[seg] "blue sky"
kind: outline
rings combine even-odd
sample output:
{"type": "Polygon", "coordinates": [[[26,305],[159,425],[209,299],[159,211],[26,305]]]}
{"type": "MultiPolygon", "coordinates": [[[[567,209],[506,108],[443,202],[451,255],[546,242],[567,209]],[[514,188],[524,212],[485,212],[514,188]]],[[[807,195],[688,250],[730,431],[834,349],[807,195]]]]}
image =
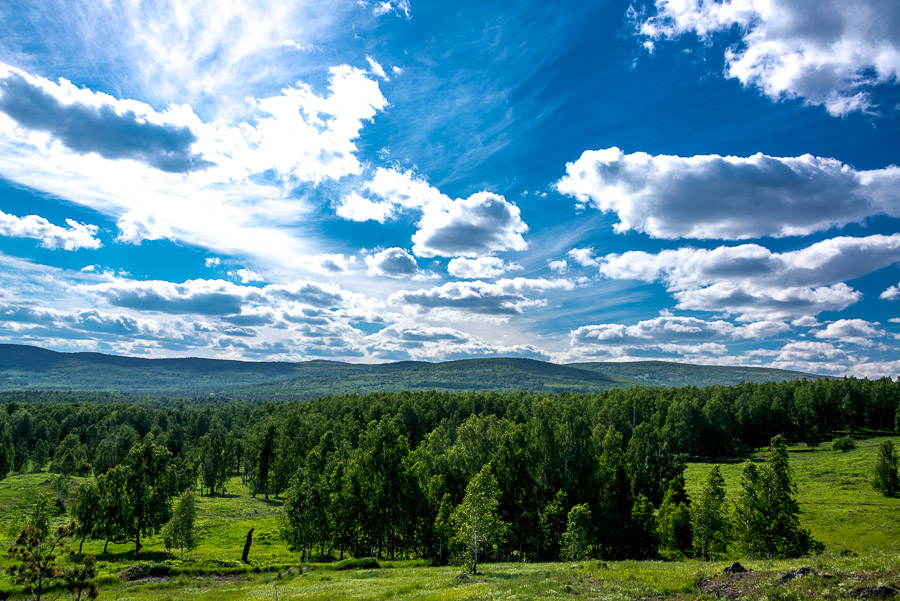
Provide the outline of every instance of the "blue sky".
{"type": "Polygon", "coordinates": [[[839,375],[896,376],[900,369],[900,8],[895,0],[825,1],[788,0],[601,2],[422,2],[415,0],[307,2],[27,2],[0,6],[0,296],[0,340],[67,351],[86,350],[155,357],[198,356],[260,360],[332,359],[369,362],[520,355],[559,362],[659,359],[698,363],[770,366],[839,375]]]}

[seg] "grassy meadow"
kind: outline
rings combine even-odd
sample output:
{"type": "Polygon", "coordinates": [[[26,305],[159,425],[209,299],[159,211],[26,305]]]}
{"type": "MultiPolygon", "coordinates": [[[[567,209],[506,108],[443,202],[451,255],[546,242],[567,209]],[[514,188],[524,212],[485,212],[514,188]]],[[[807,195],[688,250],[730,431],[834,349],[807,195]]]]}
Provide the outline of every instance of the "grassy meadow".
{"type": "MultiPolygon", "coordinates": [[[[459,566],[433,567],[422,561],[379,562],[377,569],[352,569],[353,562],[300,565],[298,556],[289,552],[278,537],[277,516],[281,501],[252,497],[237,477],[229,481],[225,496],[197,497],[199,546],[179,561],[177,551],[167,552],[159,535],[149,539],[137,558],[131,545],[110,545],[108,554],[102,554],[103,542],[87,541],[83,550],[99,556],[100,599],[140,600],[195,599],[275,599],[298,599],[576,599],[725,598],[810,599],[857,597],[857,591],[884,585],[900,589],[900,500],[881,497],[868,484],[881,438],[858,439],[858,448],[847,453],[832,450],[827,442],[815,450],[799,444],[791,448],[790,457],[797,481],[802,523],[827,547],[822,556],[792,560],[741,562],[754,571],[748,575],[723,576],[722,570],[734,557],[710,563],[698,560],[674,561],[642,561],[522,564],[518,563],[481,564],[481,574],[466,581],[458,581],[459,566]],[[800,566],[810,566],[825,576],[806,576],[781,585],[781,574],[800,566]],[[154,564],[146,576],[130,581],[119,576],[123,569],[140,562],[154,564]],[[252,526],[254,534],[249,567],[239,562],[246,534],[252,526]]],[[[0,565],[8,565],[5,552],[40,493],[51,492],[53,474],[37,473],[9,477],[0,482],[0,537],[4,555],[0,565]]],[[[741,461],[722,465],[730,501],[738,496],[741,461]]],[[[688,492],[697,493],[710,464],[689,464],[686,474],[688,492]]],[[[21,595],[5,572],[0,577],[0,597],[21,595]]],[[[891,438],[900,446],[900,437],[891,438]]]]}

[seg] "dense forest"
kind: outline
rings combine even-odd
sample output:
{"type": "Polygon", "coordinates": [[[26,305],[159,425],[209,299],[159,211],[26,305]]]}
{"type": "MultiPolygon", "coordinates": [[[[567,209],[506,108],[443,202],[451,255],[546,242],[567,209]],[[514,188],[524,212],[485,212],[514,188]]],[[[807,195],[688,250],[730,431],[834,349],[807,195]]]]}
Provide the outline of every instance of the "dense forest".
{"type": "MultiPolygon", "coordinates": [[[[900,382],[885,380],[821,380],[705,387],[618,389],[596,394],[400,392],[323,398],[317,401],[249,406],[236,402],[204,405],[89,393],[30,392],[4,395],[0,411],[0,475],[44,469],[60,474],[95,476],[75,490],[72,509],[81,539],[135,543],[159,530],[170,517],[174,498],[199,486],[200,494],[224,495],[227,479],[237,473],[256,495],[283,500],[282,537],[305,558],[328,555],[444,558],[460,545],[461,525],[481,510],[485,531],[471,535],[487,544],[491,558],[543,560],[573,557],[586,548],[606,559],[656,556],[661,550],[672,554],[710,554],[728,542],[714,526],[722,511],[714,469],[691,513],[682,480],[686,460],[718,461],[738,457],[772,444],[769,464],[747,469],[744,502],[751,508],[753,487],[783,486],[783,520],[797,521],[783,439],[815,445],[837,433],[900,428],[900,382]],[[699,508],[710,506],[709,522],[698,523],[699,508]]],[[[766,543],[748,508],[744,525],[728,535],[748,552],[781,555],[812,546],[795,523],[796,540],[766,543]]]]}

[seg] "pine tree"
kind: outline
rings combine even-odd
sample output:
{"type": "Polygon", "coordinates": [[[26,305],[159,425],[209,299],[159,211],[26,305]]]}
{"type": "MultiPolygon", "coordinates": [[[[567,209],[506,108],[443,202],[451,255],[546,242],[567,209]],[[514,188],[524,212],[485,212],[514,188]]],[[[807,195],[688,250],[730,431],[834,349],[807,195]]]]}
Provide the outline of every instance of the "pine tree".
{"type": "Polygon", "coordinates": [[[712,561],[715,554],[723,552],[726,546],[729,525],[725,503],[725,483],[718,465],[714,465],[707,477],[706,482],[697,500],[691,507],[691,522],[693,533],[693,547],[696,554],[712,561]]]}
{"type": "Polygon", "coordinates": [[[879,447],[879,455],[877,460],[872,484],[876,491],[887,497],[895,497],[900,495],[900,473],[898,473],[898,455],[896,450],[892,441],[888,440],[884,440],[879,447]]]}
{"type": "Polygon", "coordinates": [[[738,541],[751,556],[778,557],[794,557],[808,553],[815,545],[809,531],[799,525],[799,506],[795,498],[796,487],[788,460],[787,448],[783,435],[772,438],[769,457],[765,465],[759,467],[749,461],[745,465],[742,476],[742,495],[735,509],[735,516],[738,527],[738,541]]]}
{"type": "Polygon", "coordinates": [[[661,548],[683,554],[689,553],[692,546],[691,517],[683,481],[679,478],[673,478],[669,484],[658,512],[657,530],[661,548]]]}

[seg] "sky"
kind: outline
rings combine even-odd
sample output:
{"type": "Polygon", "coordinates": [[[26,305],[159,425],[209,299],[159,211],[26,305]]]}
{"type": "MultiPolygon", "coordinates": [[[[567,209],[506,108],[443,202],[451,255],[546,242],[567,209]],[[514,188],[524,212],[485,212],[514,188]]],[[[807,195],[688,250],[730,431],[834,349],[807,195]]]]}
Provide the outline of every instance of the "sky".
{"type": "Polygon", "coordinates": [[[900,4],[893,0],[659,0],[640,2],[345,0],[254,1],[25,0],[0,4],[0,299],[0,342],[148,357],[194,356],[250,360],[433,361],[504,355],[558,362],[657,360],[772,367],[870,378],[900,375],[900,4]]]}

